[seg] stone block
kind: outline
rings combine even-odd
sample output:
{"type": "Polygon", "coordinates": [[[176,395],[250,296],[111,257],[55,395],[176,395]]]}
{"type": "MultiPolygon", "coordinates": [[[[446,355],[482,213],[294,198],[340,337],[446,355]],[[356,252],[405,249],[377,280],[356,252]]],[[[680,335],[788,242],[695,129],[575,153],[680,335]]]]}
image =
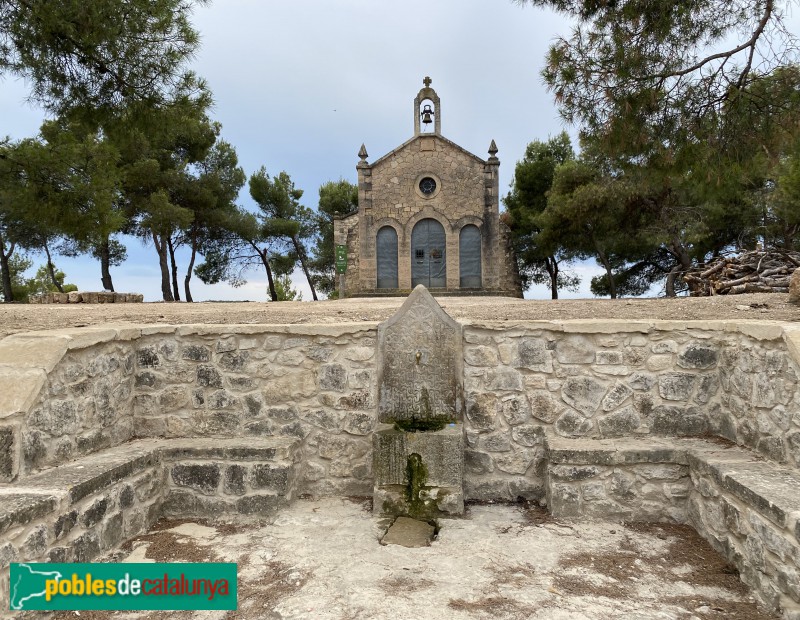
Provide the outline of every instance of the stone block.
{"type": "Polygon", "coordinates": [[[685,468],[679,465],[671,464],[645,464],[637,467],[636,472],[648,481],[653,479],[673,481],[678,480],[689,475],[685,468]]]}
{"type": "Polygon", "coordinates": [[[223,387],[222,377],[218,370],[214,366],[208,365],[199,365],[196,372],[197,384],[202,387],[219,388],[223,387]]]}
{"type": "Polygon", "coordinates": [[[235,372],[241,372],[245,369],[250,358],[250,352],[246,350],[244,351],[234,351],[224,353],[218,357],[219,366],[228,371],[235,372]]]}
{"type": "Polygon", "coordinates": [[[579,490],[576,486],[569,484],[563,484],[551,483],[548,489],[547,500],[549,512],[556,518],[575,518],[581,516],[580,494],[579,490]]]}
{"type": "Polygon", "coordinates": [[[696,375],[685,373],[668,373],[659,377],[659,385],[658,383],[659,394],[664,400],[679,401],[686,401],[691,394],[696,380],[696,375]]]}
{"type": "Polygon", "coordinates": [[[266,489],[272,490],[281,495],[286,495],[289,490],[291,469],[287,467],[274,466],[266,464],[254,464],[251,469],[250,483],[252,488],[257,490],[266,489]]]}
{"type": "Polygon", "coordinates": [[[618,500],[627,501],[636,498],[636,480],[634,476],[629,473],[621,471],[614,471],[609,479],[609,494],[618,500]]]}
{"type": "Polygon", "coordinates": [[[377,422],[376,418],[372,413],[354,411],[350,411],[346,413],[342,426],[342,430],[349,434],[360,436],[365,436],[371,434],[375,427],[377,422]]]}
{"type": "Polygon", "coordinates": [[[580,377],[570,377],[566,379],[562,386],[561,393],[562,400],[575,409],[580,412],[586,417],[591,417],[598,410],[606,392],[606,385],[592,377],[582,376],[580,377]]]}
{"type": "Polygon", "coordinates": [[[557,434],[564,437],[581,437],[590,434],[594,427],[592,422],[571,409],[567,409],[557,420],[554,425],[557,434]]]}
{"type": "Polygon", "coordinates": [[[103,525],[100,536],[103,549],[109,549],[115,547],[122,541],[124,536],[123,523],[123,514],[119,512],[110,517],[103,525]]]}
{"type": "Polygon", "coordinates": [[[346,390],[347,386],[347,372],[344,366],[340,364],[325,364],[320,367],[319,381],[320,389],[322,390],[342,392],[346,390]]]}
{"type": "Polygon", "coordinates": [[[133,505],[136,498],[134,488],[130,485],[126,485],[120,490],[119,501],[119,505],[121,509],[126,509],[133,505]]]}
{"type": "Polygon", "coordinates": [[[53,527],[54,535],[55,539],[59,539],[64,535],[68,534],[76,524],[78,519],[78,513],[75,509],[59,516],[56,520],[53,527]]]}
{"type": "Polygon", "coordinates": [[[16,476],[19,468],[20,448],[18,433],[16,426],[6,425],[0,425],[0,482],[11,482],[16,476]]]}
{"type": "Polygon", "coordinates": [[[672,367],[672,355],[653,355],[648,358],[646,362],[646,368],[652,372],[660,372],[672,367]]]}
{"type": "Polygon", "coordinates": [[[542,480],[533,480],[527,477],[522,477],[514,478],[509,481],[509,490],[512,500],[519,501],[520,499],[532,502],[541,502],[546,496],[546,489],[542,480]]]}
{"type": "Polygon", "coordinates": [[[99,536],[95,531],[91,530],[86,532],[75,540],[72,544],[73,555],[75,562],[82,563],[90,562],[100,554],[101,550],[99,536]]]}
{"type": "Polygon", "coordinates": [[[514,366],[518,368],[524,368],[536,371],[549,373],[553,371],[552,357],[545,341],[537,338],[523,338],[518,342],[516,352],[514,359],[514,366]]]}
{"type": "Polygon", "coordinates": [[[411,454],[419,454],[427,470],[427,484],[434,486],[451,486],[460,487],[463,479],[464,459],[464,443],[461,425],[454,425],[441,431],[433,432],[408,433],[391,428],[377,431],[373,436],[373,468],[376,486],[391,484],[405,485],[409,482],[407,474],[408,458],[411,454]]]}
{"type": "Polygon", "coordinates": [[[716,366],[719,358],[719,350],[717,346],[708,343],[700,342],[693,342],[686,345],[682,348],[677,358],[677,365],[682,368],[691,369],[709,369],[716,366]]]}
{"type": "Polygon", "coordinates": [[[557,360],[563,364],[586,364],[594,362],[595,356],[595,347],[590,338],[578,335],[573,335],[565,337],[557,342],[555,351],[557,360]]]}
{"type": "Polygon", "coordinates": [[[228,494],[237,495],[244,495],[246,490],[245,481],[247,473],[247,470],[244,466],[236,464],[226,466],[225,470],[224,479],[224,492],[228,494]]]}
{"type": "Polygon", "coordinates": [[[633,434],[640,425],[640,418],[635,408],[631,406],[622,409],[603,416],[598,419],[598,425],[600,433],[603,437],[622,437],[633,434]]]}
{"type": "Polygon", "coordinates": [[[188,345],[183,350],[181,355],[182,359],[199,362],[208,362],[210,359],[210,351],[207,346],[197,345],[188,345]]]}
{"type": "Polygon", "coordinates": [[[656,342],[651,345],[651,351],[656,354],[677,353],[678,349],[678,344],[673,340],[664,340],[662,341],[656,342]]]}
{"type": "Polygon", "coordinates": [[[212,494],[217,491],[221,477],[219,465],[211,463],[209,464],[177,464],[172,466],[171,475],[172,480],[176,485],[191,488],[206,494],[212,494]]]}
{"type": "Polygon", "coordinates": [[[543,426],[526,424],[514,427],[512,430],[512,439],[521,446],[528,447],[532,447],[543,444],[545,440],[545,432],[543,426]]]}
{"type": "Polygon", "coordinates": [[[597,351],[595,355],[595,363],[599,365],[618,365],[623,363],[623,356],[621,351],[597,351]]]}
{"type": "Polygon", "coordinates": [[[484,431],[493,430],[497,423],[497,399],[493,394],[482,392],[469,392],[466,397],[466,414],[470,427],[475,430],[484,431]]]}
{"type": "Polygon", "coordinates": [[[489,373],[487,379],[487,389],[495,391],[524,391],[522,376],[518,371],[508,368],[500,368],[489,373]]]}
{"type": "Polygon", "coordinates": [[[631,375],[627,380],[628,385],[634,390],[648,392],[654,385],[655,387],[657,381],[655,376],[646,373],[636,372],[631,375]]]}
{"type": "Polygon", "coordinates": [[[478,367],[495,367],[498,363],[498,356],[495,350],[492,348],[484,346],[473,346],[467,348],[464,353],[465,357],[465,361],[468,365],[478,367]]]}
{"type": "Polygon", "coordinates": [[[598,501],[606,498],[606,492],[604,484],[601,482],[584,483],[580,485],[581,495],[584,501],[598,501]]]}
{"type": "Polygon", "coordinates": [[[515,446],[513,450],[495,455],[494,460],[495,464],[499,470],[508,474],[520,475],[527,474],[532,467],[536,469],[538,464],[543,462],[539,451],[528,448],[519,448],[515,446]]]}
{"type": "Polygon", "coordinates": [[[73,550],[68,547],[54,547],[48,552],[47,561],[51,563],[69,563],[73,562],[73,550]]]}
{"type": "Polygon", "coordinates": [[[4,493],[0,494],[0,534],[13,527],[25,525],[53,512],[58,504],[56,496],[21,492],[4,493]]]}
{"type": "Polygon", "coordinates": [[[597,477],[601,474],[601,470],[598,466],[590,465],[568,465],[551,465],[548,472],[551,479],[563,482],[577,482],[597,477]]]}
{"type": "Polygon", "coordinates": [[[550,424],[554,423],[558,418],[561,412],[557,403],[548,392],[536,391],[530,394],[531,415],[538,420],[550,424]]]}
{"type": "MultiPolygon", "coordinates": [[[[530,418],[531,412],[531,405],[526,395],[509,395],[501,399],[500,405],[502,414],[508,424],[512,426],[518,425],[524,423],[530,418]]],[[[552,402],[549,396],[545,393],[546,398],[552,402]]],[[[536,393],[537,396],[541,397],[542,393],[536,393]]],[[[543,405],[537,401],[537,405],[543,405]]]]}
{"type": "Polygon", "coordinates": [[[699,436],[707,432],[708,424],[704,415],[696,408],[683,408],[666,405],[659,405],[653,409],[650,428],[652,433],[659,435],[678,436],[699,436]]]}
{"type": "Polygon", "coordinates": [[[627,400],[633,393],[633,389],[627,385],[620,383],[616,383],[603,399],[601,404],[603,411],[608,412],[615,409],[627,400]]]}
{"type": "Polygon", "coordinates": [[[492,473],[494,470],[494,464],[491,455],[486,453],[473,450],[466,450],[464,454],[464,463],[466,472],[470,474],[482,475],[492,473]]]}
{"type": "Polygon", "coordinates": [[[492,453],[497,452],[507,452],[511,450],[511,439],[507,432],[495,432],[482,435],[479,442],[480,446],[485,450],[492,453]]]}
{"type": "Polygon", "coordinates": [[[272,494],[257,494],[240,498],[236,503],[236,509],[240,514],[247,515],[268,516],[273,514],[286,503],[285,499],[278,495],[272,494]]]}
{"type": "Polygon", "coordinates": [[[83,512],[80,519],[82,524],[86,527],[91,527],[100,522],[105,515],[109,507],[109,502],[107,498],[100,498],[91,504],[91,506],[83,512]]]}
{"type": "MultiPolygon", "coordinates": [[[[9,365],[14,367],[12,374],[22,369],[38,368],[50,373],[68,350],[69,338],[65,336],[28,336],[23,334],[8,336],[0,342],[0,372],[9,372],[9,365]]],[[[34,373],[24,379],[29,386],[40,385],[44,380],[39,381],[34,373]]],[[[0,387],[6,387],[14,377],[7,377],[0,387]]],[[[17,400],[25,395],[21,393],[17,400]]]]}

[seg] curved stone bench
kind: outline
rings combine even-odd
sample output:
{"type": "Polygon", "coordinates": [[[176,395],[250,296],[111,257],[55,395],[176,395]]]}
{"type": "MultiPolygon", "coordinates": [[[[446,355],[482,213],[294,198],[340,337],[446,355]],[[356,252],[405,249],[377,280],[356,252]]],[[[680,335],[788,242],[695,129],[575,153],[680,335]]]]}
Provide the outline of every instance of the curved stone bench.
{"type": "Polygon", "coordinates": [[[133,441],[27,477],[13,485],[0,485],[0,568],[0,607],[8,609],[8,564],[17,561],[88,562],[127,539],[146,532],[159,517],[226,518],[269,516],[292,499],[295,491],[296,470],[300,455],[298,440],[278,437],[239,439],[185,439],[133,441]]]}
{"type": "Polygon", "coordinates": [[[787,619],[800,619],[800,470],[768,461],[750,450],[720,441],[694,438],[665,438],[598,440],[580,440],[549,437],[546,446],[548,460],[546,482],[549,509],[557,517],[576,518],[585,516],[636,521],[671,521],[691,525],[737,568],[742,579],[768,607],[781,610],[787,619]]]}

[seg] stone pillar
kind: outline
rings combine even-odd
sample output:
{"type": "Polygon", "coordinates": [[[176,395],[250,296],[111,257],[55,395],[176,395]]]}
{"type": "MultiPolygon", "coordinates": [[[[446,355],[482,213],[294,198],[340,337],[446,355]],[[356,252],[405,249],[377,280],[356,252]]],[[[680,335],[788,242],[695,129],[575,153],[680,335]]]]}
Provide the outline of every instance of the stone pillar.
{"type": "Polygon", "coordinates": [[[500,262],[504,259],[505,253],[501,247],[502,239],[500,233],[499,208],[499,171],[500,161],[496,156],[498,150],[494,140],[492,140],[488,151],[490,155],[484,166],[484,203],[483,246],[485,250],[483,258],[484,289],[498,289],[500,285],[500,276],[501,266],[500,262]]]}
{"type": "Polygon", "coordinates": [[[376,282],[369,282],[365,279],[376,270],[375,259],[375,232],[372,226],[372,169],[367,160],[368,154],[363,143],[359,154],[360,160],[357,165],[358,183],[359,223],[358,221],[359,269],[357,277],[352,277],[347,280],[349,288],[347,296],[361,291],[376,288],[376,282]]]}

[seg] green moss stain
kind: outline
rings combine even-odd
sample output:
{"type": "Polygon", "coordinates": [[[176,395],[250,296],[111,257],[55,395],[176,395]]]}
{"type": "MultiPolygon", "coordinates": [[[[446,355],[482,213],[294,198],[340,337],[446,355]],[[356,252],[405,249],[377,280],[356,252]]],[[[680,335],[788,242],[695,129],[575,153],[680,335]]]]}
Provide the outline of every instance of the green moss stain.
{"type": "Polygon", "coordinates": [[[420,492],[425,488],[428,476],[428,470],[420,455],[416,453],[412,453],[407,460],[407,482],[408,512],[410,517],[415,518],[425,517],[430,511],[429,501],[423,500],[420,496],[420,492]]]}
{"type": "Polygon", "coordinates": [[[452,417],[444,415],[425,417],[420,418],[412,415],[411,418],[395,421],[394,426],[396,430],[408,432],[433,432],[442,430],[449,424],[453,422],[452,417]]]}

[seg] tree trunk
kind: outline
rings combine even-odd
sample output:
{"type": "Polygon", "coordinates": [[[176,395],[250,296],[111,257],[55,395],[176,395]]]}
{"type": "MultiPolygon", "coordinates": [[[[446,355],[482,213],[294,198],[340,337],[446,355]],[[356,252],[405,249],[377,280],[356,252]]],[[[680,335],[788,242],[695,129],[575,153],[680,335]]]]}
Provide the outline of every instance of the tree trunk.
{"type": "Polygon", "coordinates": [[[180,297],[177,276],[177,264],[176,264],[174,247],[172,242],[171,235],[166,238],[168,248],[171,266],[171,270],[173,293],[175,301],[180,301],[180,297]]]}
{"type": "Polygon", "coordinates": [[[191,254],[188,267],[184,281],[185,297],[186,302],[191,303],[193,300],[190,290],[190,281],[192,276],[192,272],[196,257],[197,249],[197,243],[196,232],[193,229],[191,241],[191,254]]]}
{"type": "Polygon", "coordinates": [[[612,267],[606,255],[603,251],[598,250],[598,257],[606,272],[609,285],[610,299],[617,299],[617,294],[615,282],[613,275],[612,267]]]}
{"type": "Polygon", "coordinates": [[[681,265],[675,265],[670,271],[667,276],[665,288],[666,296],[669,297],[676,297],[675,286],[675,280],[678,274],[681,270],[681,265]]]}
{"type": "Polygon", "coordinates": [[[5,303],[9,303],[14,301],[9,262],[15,248],[13,243],[9,246],[9,250],[6,254],[5,247],[5,242],[0,235],[0,273],[2,276],[2,290],[5,303]]]}
{"type": "MultiPolygon", "coordinates": [[[[672,279],[673,281],[673,293],[674,291],[674,281],[680,271],[688,272],[692,265],[691,259],[682,243],[677,238],[673,237],[670,242],[670,248],[671,252],[680,263],[670,272],[675,271],[675,274],[672,279]]],[[[691,292],[695,290],[699,287],[696,283],[689,282],[688,284],[691,292]]],[[[666,293],[669,297],[669,292],[666,293]]]]}
{"type": "Polygon", "coordinates": [[[62,285],[58,281],[55,274],[54,266],[52,262],[51,256],[47,242],[45,242],[43,246],[47,259],[47,263],[46,268],[49,276],[53,284],[60,293],[64,292],[62,285]]]}
{"type": "Polygon", "coordinates": [[[305,251],[298,239],[297,236],[292,236],[292,241],[301,263],[301,266],[307,279],[312,295],[313,301],[318,301],[314,286],[306,264],[305,251]]]}
{"type": "Polygon", "coordinates": [[[156,232],[151,230],[153,241],[159,257],[159,263],[161,271],[161,285],[163,301],[168,302],[174,301],[171,289],[170,276],[167,253],[168,253],[166,239],[159,241],[159,237],[156,232]]]}
{"type": "Polygon", "coordinates": [[[558,264],[554,256],[549,256],[545,258],[545,265],[550,278],[551,290],[551,298],[554,300],[558,299],[558,275],[559,271],[558,264]]]}
{"type": "Polygon", "coordinates": [[[105,290],[114,292],[113,284],[110,272],[110,247],[108,235],[106,236],[101,243],[98,250],[101,268],[101,282],[104,289],[105,290]]]}
{"type": "Polygon", "coordinates": [[[268,280],[268,285],[271,299],[273,302],[277,302],[278,298],[270,265],[269,264],[267,254],[267,249],[262,249],[257,246],[257,244],[251,242],[252,247],[254,248],[259,255],[265,268],[268,280]]]}

